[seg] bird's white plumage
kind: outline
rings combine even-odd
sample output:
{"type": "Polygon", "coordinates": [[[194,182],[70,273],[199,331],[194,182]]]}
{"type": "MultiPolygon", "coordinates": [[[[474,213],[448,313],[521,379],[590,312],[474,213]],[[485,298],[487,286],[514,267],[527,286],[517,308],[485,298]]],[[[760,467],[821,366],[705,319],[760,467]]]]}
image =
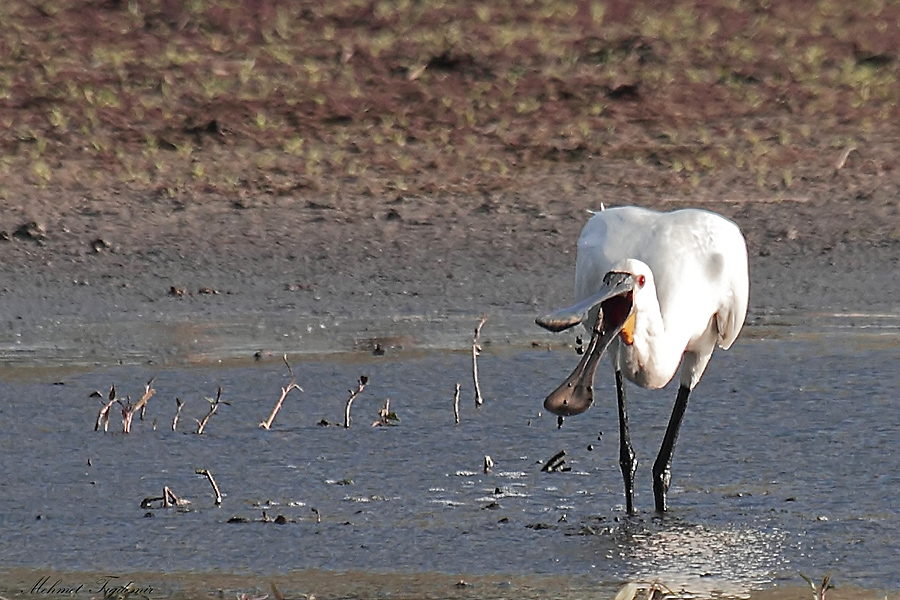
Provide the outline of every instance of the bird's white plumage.
{"type": "Polygon", "coordinates": [[[654,499],[657,511],[666,512],[672,457],[690,394],[706,368],[716,345],[728,349],[742,328],[748,306],[749,284],[746,244],[736,224],[709,211],[690,209],[664,213],[633,207],[603,209],[592,216],[579,236],[576,266],[576,304],[537,318],[536,323],[552,331],[562,331],[581,322],[592,336],[576,368],[544,401],[545,408],[561,417],[580,414],[592,406],[594,376],[599,360],[608,349],[615,368],[620,437],[619,461],[625,485],[626,511],[634,512],[634,479],[637,463],[628,428],[625,378],[645,388],[659,388],[670,382],[681,364],[681,380],[674,406],[653,470],[654,499]]]}
{"type": "MultiPolygon", "coordinates": [[[[636,207],[615,207],[595,213],[585,226],[578,241],[575,293],[580,302],[598,291],[607,272],[615,270],[629,271],[645,275],[648,284],[634,293],[634,344],[628,345],[616,339],[610,347],[610,355],[628,379],[644,387],[657,388],[669,383],[683,359],[681,383],[692,389],[700,379],[716,344],[725,349],[731,346],[741,330],[746,315],[749,291],[747,253],[744,239],[735,223],[705,210],[688,209],[664,213],[636,207]]],[[[585,323],[589,331],[593,323],[585,323]]]]}

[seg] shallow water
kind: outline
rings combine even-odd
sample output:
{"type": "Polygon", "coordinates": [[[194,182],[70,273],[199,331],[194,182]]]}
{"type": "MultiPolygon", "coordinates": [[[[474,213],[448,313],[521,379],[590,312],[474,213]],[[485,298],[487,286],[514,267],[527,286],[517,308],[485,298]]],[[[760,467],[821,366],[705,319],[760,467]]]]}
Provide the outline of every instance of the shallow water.
{"type": "MultiPolygon", "coordinates": [[[[675,458],[669,515],[655,516],[649,472],[674,398],[674,389],[652,392],[629,387],[632,435],[640,463],[637,479],[637,517],[625,519],[619,470],[614,388],[609,367],[598,373],[595,407],[557,429],[555,417],[540,414],[542,399],[578,360],[572,351],[518,348],[484,353],[479,362],[485,406],[474,408],[469,354],[433,351],[372,357],[363,353],[292,362],[303,394],[291,393],[270,432],[256,426],[268,416],[289,376],[277,359],[193,368],[120,367],[70,370],[5,369],[0,387],[0,523],[3,538],[0,569],[59,572],[244,573],[287,574],[300,571],[447,574],[456,577],[569,577],[592,590],[615,590],[624,580],[661,581],[676,590],[737,593],[799,581],[798,571],[817,577],[831,570],[836,581],[875,590],[900,590],[900,456],[894,450],[900,419],[898,394],[900,349],[897,336],[845,335],[764,337],[748,334],[730,351],[717,353],[691,400],[675,458]],[[120,394],[138,398],[150,377],[157,392],[131,434],[124,435],[115,414],[108,433],[93,431],[100,401],[88,395],[115,383],[120,394]],[[163,485],[192,501],[187,509],[141,509],[143,498],[162,495],[163,485]],[[340,425],[348,392],[363,373],[370,384],[354,402],[352,428],[318,425],[322,419],[340,425]],[[193,433],[220,385],[226,399],[201,436],[193,433]],[[394,427],[371,427],[386,396],[401,421],[394,427]],[[570,472],[541,473],[541,464],[564,448],[570,472]],[[217,508],[209,483],[193,471],[210,469],[226,497],[217,508]],[[455,382],[462,384],[460,425],[454,425],[452,403],[455,382]],[[177,432],[171,430],[176,395],[186,401],[177,432]],[[264,513],[291,521],[281,525],[259,521],[264,513]],[[485,454],[494,459],[493,471],[482,473],[485,454]],[[252,522],[227,523],[234,515],[252,522]]],[[[377,597],[402,596],[401,590],[388,590],[377,597]]]]}

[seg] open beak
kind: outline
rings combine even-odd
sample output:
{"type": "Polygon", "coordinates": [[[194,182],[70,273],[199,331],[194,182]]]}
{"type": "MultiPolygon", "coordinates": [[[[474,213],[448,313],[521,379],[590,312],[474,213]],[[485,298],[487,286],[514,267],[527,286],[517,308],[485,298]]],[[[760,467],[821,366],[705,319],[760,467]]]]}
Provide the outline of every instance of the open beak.
{"type": "Polygon", "coordinates": [[[593,381],[597,364],[611,342],[618,335],[633,312],[633,292],[636,286],[635,276],[629,273],[611,272],[604,277],[604,284],[597,294],[571,307],[559,310],[537,319],[536,323],[552,331],[561,331],[582,322],[588,321],[592,311],[596,311],[590,342],[577,366],[561,385],[544,400],[544,408],[557,415],[568,416],[579,414],[587,410],[593,404],[593,381]]]}

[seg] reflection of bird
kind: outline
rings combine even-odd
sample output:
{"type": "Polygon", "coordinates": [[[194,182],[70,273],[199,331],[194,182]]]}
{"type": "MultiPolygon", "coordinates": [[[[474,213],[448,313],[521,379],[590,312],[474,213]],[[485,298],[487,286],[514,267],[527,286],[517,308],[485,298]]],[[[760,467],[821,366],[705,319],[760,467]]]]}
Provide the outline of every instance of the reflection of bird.
{"type": "Polygon", "coordinates": [[[677,399],[652,473],[656,511],[667,510],[666,496],[671,478],[671,460],[689,395],[701,377],[716,345],[728,349],[740,332],[746,315],[749,289],[747,252],[744,239],[736,224],[714,213],[692,209],[663,213],[635,207],[622,207],[599,211],[587,222],[578,241],[575,280],[578,303],[537,319],[538,324],[552,331],[561,331],[582,322],[592,337],[576,369],[544,402],[545,409],[562,416],[578,414],[588,409],[593,401],[593,379],[597,363],[608,346],[615,370],[620,430],[620,463],[624,480],[627,512],[633,513],[633,483],[637,462],[629,439],[624,378],[651,390],[665,386],[682,366],[677,399]]]}

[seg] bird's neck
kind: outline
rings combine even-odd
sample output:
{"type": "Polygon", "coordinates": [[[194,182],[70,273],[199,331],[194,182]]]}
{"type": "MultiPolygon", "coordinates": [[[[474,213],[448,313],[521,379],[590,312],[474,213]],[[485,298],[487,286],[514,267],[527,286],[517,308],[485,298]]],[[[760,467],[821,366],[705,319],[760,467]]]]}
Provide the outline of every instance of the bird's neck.
{"type": "Polygon", "coordinates": [[[634,315],[634,330],[630,340],[621,339],[620,349],[626,373],[630,371],[636,378],[640,372],[646,380],[637,383],[653,389],[663,387],[672,379],[678,369],[685,347],[682,337],[677,330],[677,325],[667,324],[662,315],[654,292],[651,299],[647,293],[643,301],[636,309],[634,315]]]}

